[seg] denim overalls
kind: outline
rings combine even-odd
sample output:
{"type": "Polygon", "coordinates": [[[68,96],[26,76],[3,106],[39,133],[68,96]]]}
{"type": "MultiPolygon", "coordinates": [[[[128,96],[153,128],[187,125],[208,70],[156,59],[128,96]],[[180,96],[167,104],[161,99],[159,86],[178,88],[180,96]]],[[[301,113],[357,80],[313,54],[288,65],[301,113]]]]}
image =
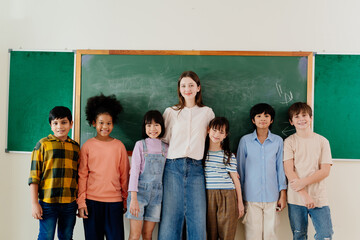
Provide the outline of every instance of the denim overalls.
{"type": "Polygon", "coordinates": [[[165,144],[161,141],[162,149],[162,154],[157,154],[149,153],[146,145],[145,140],[142,140],[143,146],[143,152],[145,163],[144,170],[139,176],[137,197],[139,205],[140,212],[137,218],[129,212],[130,205],[131,199],[131,194],[129,194],[127,202],[128,210],[125,216],[130,219],[151,221],[152,222],[159,222],[160,220],[161,207],[163,191],[163,186],[162,181],[164,168],[166,159],[165,154],[165,144]]]}

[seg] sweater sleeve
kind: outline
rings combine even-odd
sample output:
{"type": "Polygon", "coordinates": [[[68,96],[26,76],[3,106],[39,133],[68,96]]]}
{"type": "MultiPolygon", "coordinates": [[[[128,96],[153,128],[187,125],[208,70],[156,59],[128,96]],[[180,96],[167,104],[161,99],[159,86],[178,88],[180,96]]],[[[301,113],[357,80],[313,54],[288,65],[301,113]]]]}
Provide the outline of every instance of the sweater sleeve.
{"type": "Polygon", "coordinates": [[[141,169],[141,165],[143,161],[143,157],[142,154],[143,150],[142,141],[138,141],[135,145],[131,159],[131,166],[130,175],[129,186],[128,191],[130,192],[131,191],[138,192],[138,182],[141,169]]]}
{"type": "Polygon", "coordinates": [[[88,174],[89,171],[88,166],[88,150],[85,142],[80,151],[80,160],[78,172],[79,177],[78,182],[78,189],[79,187],[77,202],[79,210],[81,208],[87,207],[86,206],[86,201],[85,203],[87,186],[88,174]]]}

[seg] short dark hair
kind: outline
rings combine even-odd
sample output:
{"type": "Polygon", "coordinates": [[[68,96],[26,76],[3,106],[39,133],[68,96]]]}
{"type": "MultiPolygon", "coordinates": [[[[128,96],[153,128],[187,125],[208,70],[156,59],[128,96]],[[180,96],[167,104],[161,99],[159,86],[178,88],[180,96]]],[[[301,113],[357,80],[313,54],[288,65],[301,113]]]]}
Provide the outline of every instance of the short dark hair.
{"type": "MultiPolygon", "coordinates": [[[[251,120],[254,120],[256,115],[258,114],[262,114],[263,113],[268,114],[271,116],[271,120],[273,121],[275,117],[275,112],[274,108],[270,105],[266,103],[260,103],[253,106],[250,111],[250,116],[251,120]]],[[[269,127],[270,130],[271,128],[273,123],[271,123],[269,127]]],[[[256,129],[256,126],[253,122],[253,124],[256,129]]]]}
{"type": "Polygon", "coordinates": [[[165,126],[163,118],[161,113],[157,110],[149,110],[144,116],[142,126],[142,136],[144,139],[148,137],[148,136],[146,133],[146,124],[151,124],[153,120],[156,123],[160,124],[161,128],[161,132],[158,137],[158,138],[162,138],[164,136],[165,132],[165,126]]]}
{"type": "Polygon", "coordinates": [[[49,122],[51,125],[51,121],[57,119],[61,119],[66,117],[69,121],[70,123],[72,120],[72,114],[69,108],[62,106],[56,106],[50,111],[49,116],[49,122]]]}
{"type": "Polygon", "coordinates": [[[288,114],[289,120],[292,120],[293,116],[298,114],[302,112],[308,113],[311,118],[312,116],[312,110],[310,106],[307,103],[303,102],[296,102],[290,106],[288,110],[288,114]]]}
{"type": "Polygon", "coordinates": [[[101,93],[100,95],[94,96],[88,99],[87,102],[86,109],[85,107],[86,119],[91,127],[93,122],[96,122],[97,116],[101,114],[109,114],[112,118],[113,123],[116,123],[118,114],[122,111],[122,107],[119,101],[117,100],[115,95],[112,95],[106,96],[101,93]]]}

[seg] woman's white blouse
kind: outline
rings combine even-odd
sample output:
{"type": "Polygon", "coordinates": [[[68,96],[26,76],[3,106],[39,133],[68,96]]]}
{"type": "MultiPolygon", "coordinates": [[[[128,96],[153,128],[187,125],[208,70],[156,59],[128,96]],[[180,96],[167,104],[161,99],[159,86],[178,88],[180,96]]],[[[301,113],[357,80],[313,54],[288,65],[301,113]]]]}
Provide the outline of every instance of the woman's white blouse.
{"type": "Polygon", "coordinates": [[[197,105],[191,108],[184,107],[182,110],[175,110],[170,107],[166,109],[163,115],[166,130],[163,141],[169,144],[169,146],[167,158],[171,159],[187,157],[198,160],[203,159],[205,140],[207,133],[207,128],[209,123],[215,116],[215,115],[212,109],[208,107],[198,107],[197,105]]]}

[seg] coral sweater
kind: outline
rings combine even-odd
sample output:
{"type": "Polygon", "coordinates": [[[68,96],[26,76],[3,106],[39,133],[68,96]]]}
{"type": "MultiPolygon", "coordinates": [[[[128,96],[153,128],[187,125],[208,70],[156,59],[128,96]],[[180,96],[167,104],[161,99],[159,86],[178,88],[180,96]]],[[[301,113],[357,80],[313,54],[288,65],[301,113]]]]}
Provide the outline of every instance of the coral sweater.
{"type": "Polygon", "coordinates": [[[101,141],[94,138],[92,138],[85,142],[81,149],[80,154],[79,177],[79,190],[77,202],[78,204],[78,208],[86,207],[85,199],[87,199],[104,202],[119,202],[123,201],[125,208],[126,204],[129,174],[129,162],[127,152],[124,145],[121,141],[114,139],[108,142],[101,141]]]}

